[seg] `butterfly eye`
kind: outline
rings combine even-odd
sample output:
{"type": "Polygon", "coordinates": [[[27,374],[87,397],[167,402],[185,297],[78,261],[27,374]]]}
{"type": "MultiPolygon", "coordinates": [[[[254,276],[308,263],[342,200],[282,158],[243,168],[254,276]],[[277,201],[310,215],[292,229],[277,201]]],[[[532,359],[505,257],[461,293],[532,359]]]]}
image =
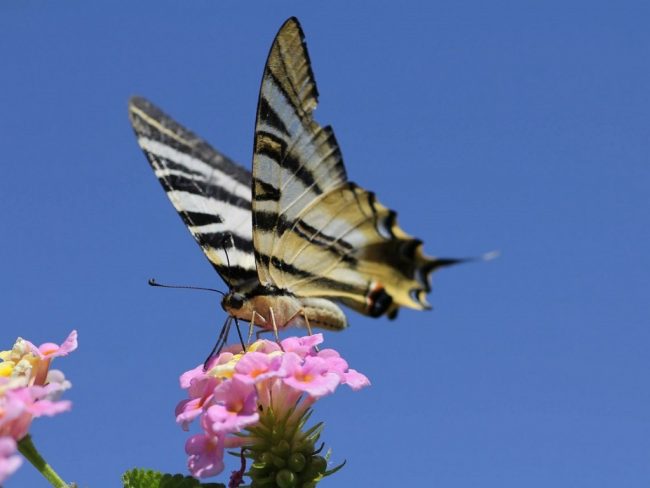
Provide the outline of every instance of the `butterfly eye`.
{"type": "Polygon", "coordinates": [[[241,294],[235,293],[231,293],[224,298],[224,305],[231,309],[237,310],[242,308],[244,304],[244,298],[241,294]]]}

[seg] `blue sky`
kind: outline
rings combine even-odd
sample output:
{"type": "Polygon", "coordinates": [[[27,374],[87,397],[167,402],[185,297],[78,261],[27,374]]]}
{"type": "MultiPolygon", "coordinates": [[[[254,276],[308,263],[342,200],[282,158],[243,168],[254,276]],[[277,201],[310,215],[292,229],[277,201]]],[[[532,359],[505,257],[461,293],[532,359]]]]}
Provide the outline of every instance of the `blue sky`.
{"type": "MultiPolygon", "coordinates": [[[[0,178],[2,281],[0,343],[8,348],[18,334],[38,342],[63,339],[73,327],[80,331],[80,351],[58,363],[72,382],[73,412],[34,423],[33,438],[63,477],[87,487],[116,486],[121,472],[136,465],[183,472],[185,434],[174,424],[173,407],[182,397],[177,375],[204,360],[224,319],[216,295],[149,289],[147,279],[224,288],[170,205],[136,144],[127,117],[127,99],[136,93],[147,97],[231,157],[250,166],[255,108],[263,64],[273,37],[285,18],[296,15],[304,27],[320,93],[317,120],[334,125],[351,180],[376,192],[383,203],[397,210],[402,227],[423,239],[429,254],[467,257],[499,248],[499,260],[444,270],[434,276],[433,312],[403,312],[396,322],[369,319],[349,311],[350,329],[325,339],[374,382],[372,388],[355,393],[343,391],[319,403],[315,417],[326,422],[324,437],[336,462],[347,459],[347,467],[321,486],[560,487],[646,487],[650,481],[649,278],[650,91],[650,9],[646,2],[477,2],[234,2],[157,0],[137,2],[4,2],[0,7],[0,128],[4,177],[0,178]]],[[[47,486],[26,465],[5,486],[47,486]]]]}

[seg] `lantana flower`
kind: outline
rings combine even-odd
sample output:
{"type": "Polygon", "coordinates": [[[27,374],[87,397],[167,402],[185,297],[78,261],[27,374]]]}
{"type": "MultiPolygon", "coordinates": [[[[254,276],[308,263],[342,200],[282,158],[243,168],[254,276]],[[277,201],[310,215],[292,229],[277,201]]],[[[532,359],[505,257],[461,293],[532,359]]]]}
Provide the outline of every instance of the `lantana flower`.
{"type": "Polygon", "coordinates": [[[71,386],[60,370],[50,370],[50,363],[55,357],[64,356],[77,348],[77,333],[73,330],[61,345],[47,343],[37,346],[21,338],[17,339],[11,350],[0,352],[0,482],[17,469],[22,460],[15,455],[16,445],[21,446],[20,440],[26,439],[32,420],[41,416],[52,416],[70,409],[70,402],[59,400],[60,395],[71,386]]]}
{"type": "Polygon", "coordinates": [[[22,459],[16,453],[16,442],[12,437],[6,436],[0,436],[0,483],[3,483],[5,479],[18,469],[22,463],[22,459]]]}
{"type": "Polygon", "coordinates": [[[322,333],[303,337],[290,337],[278,343],[266,340],[259,340],[249,345],[245,352],[240,346],[232,346],[210,361],[206,368],[199,366],[181,375],[181,387],[187,390],[189,399],[181,401],[176,409],[176,420],[185,430],[193,419],[200,418],[201,433],[190,437],[186,444],[189,471],[195,476],[202,478],[216,475],[224,469],[223,456],[226,448],[241,448],[242,469],[233,473],[229,487],[236,487],[243,481],[245,458],[251,459],[253,463],[246,474],[251,478],[251,486],[315,486],[319,480],[338,469],[327,471],[327,456],[322,456],[316,445],[323,427],[322,422],[304,431],[303,429],[311,413],[311,406],[319,399],[334,392],[339,385],[346,384],[354,390],[370,385],[369,380],[362,374],[348,367],[347,362],[333,349],[318,350],[317,346],[323,342],[322,333]]]}

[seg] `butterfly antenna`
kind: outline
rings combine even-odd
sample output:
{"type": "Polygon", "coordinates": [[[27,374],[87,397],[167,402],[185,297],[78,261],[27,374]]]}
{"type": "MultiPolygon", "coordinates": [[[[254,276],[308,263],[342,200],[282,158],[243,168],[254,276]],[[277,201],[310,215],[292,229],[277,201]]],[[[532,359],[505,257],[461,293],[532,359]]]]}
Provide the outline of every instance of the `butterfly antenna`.
{"type": "Polygon", "coordinates": [[[183,285],[173,285],[161,284],[157,282],[154,278],[148,279],[148,284],[153,287],[169,288],[174,289],[186,289],[207,291],[216,292],[224,296],[227,294],[217,289],[210,288],[193,286],[183,285]]]}

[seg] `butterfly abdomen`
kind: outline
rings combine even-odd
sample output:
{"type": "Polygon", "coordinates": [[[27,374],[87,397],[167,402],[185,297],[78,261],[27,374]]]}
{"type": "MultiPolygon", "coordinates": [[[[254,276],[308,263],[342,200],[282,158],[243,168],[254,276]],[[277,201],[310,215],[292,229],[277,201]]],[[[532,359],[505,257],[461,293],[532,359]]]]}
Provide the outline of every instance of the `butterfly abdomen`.
{"type": "Polygon", "coordinates": [[[344,314],[338,306],[329,300],[317,298],[305,298],[297,297],[286,291],[277,288],[269,287],[264,290],[257,290],[249,295],[231,293],[225,296],[222,302],[223,308],[232,316],[268,330],[279,329],[291,326],[306,327],[306,326],[331,330],[342,330],[348,325],[344,314]]]}

